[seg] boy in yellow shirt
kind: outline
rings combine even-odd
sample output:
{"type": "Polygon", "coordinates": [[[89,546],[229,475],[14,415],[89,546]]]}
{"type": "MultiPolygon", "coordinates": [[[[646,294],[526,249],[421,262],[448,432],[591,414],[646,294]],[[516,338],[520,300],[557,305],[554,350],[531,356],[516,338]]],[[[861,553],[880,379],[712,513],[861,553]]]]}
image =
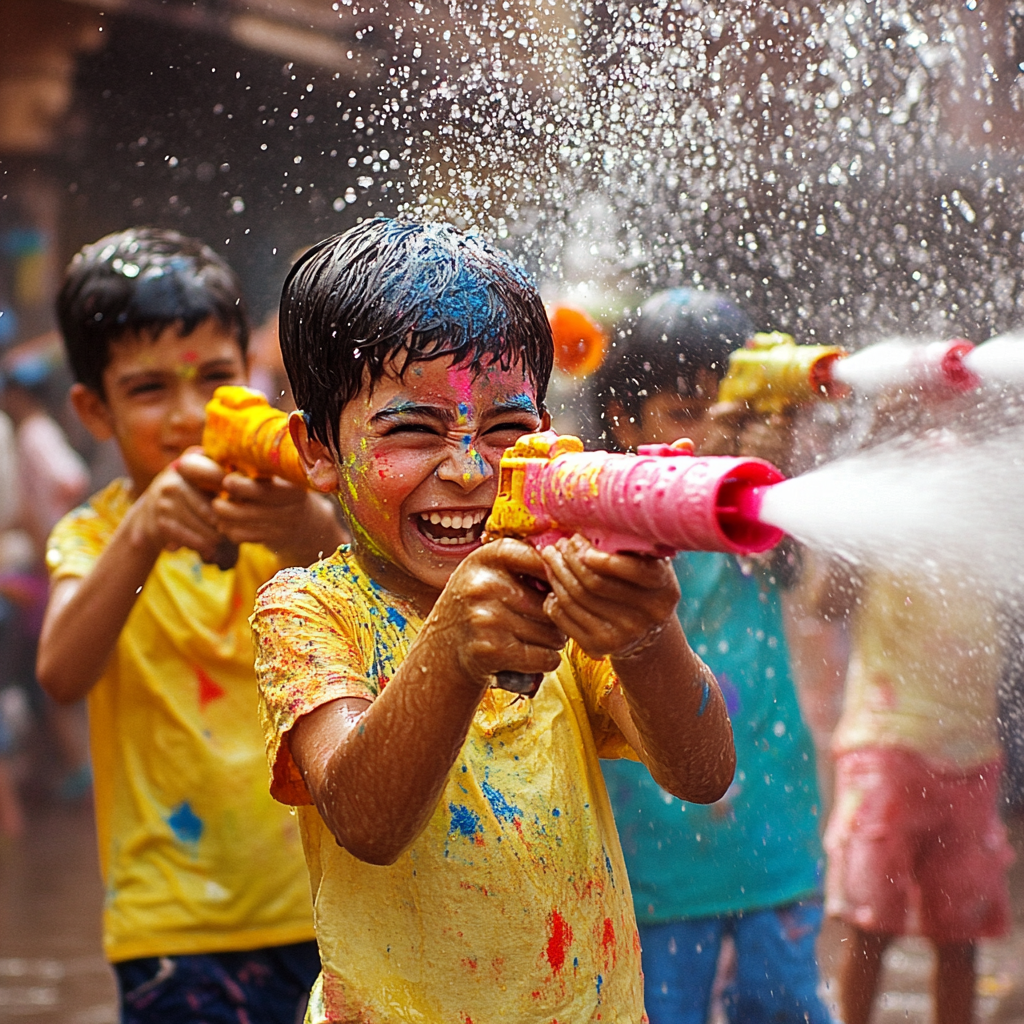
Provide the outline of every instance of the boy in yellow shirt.
{"type": "Polygon", "coordinates": [[[274,795],[298,807],[323,968],[306,1020],[368,1024],[534,1022],[636,1024],[645,1019],[638,939],[624,865],[597,758],[625,756],[642,759],[665,789],[694,802],[718,799],[731,781],[734,757],[725,705],[714,678],[689,647],[674,612],[679,592],[668,560],[599,552],[579,536],[540,551],[517,539],[480,543],[502,452],[520,436],[548,427],[543,401],[554,352],[550,330],[536,287],[509,258],[480,239],[448,228],[375,219],[317,245],[293,268],[281,301],[282,351],[297,403],[291,431],[315,485],[339,496],[354,543],[308,569],[284,571],[261,590],[253,622],[274,795]],[[535,697],[520,697],[492,686],[501,670],[546,674],[535,697]]]}
{"type": "Polygon", "coordinates": [[[306,879],[293,820],[266,795],[248,619],[258,587],[284,564],[307,563],[341,540],[331,510],[320,498],[278,480],[252,480],[226,472],[199,451],[206,402],[219,384],[245,383],[248,324],[237,281],[227,265],[203,244],[171,232],[143,229],[114,234],[84,249],[70,265],[58,304],[68,358],[77,380],[70,397],[82,421],[98,439],[116,438],[128,472],[59,522],[46,551],[53,586],[40,642],[38,678],[57,701],[70,702],[88,695],[100,859],[105,885],[104,948],[118,976],[124,1024],[185,1020],[293,1024],[318,969],[306,879]]]}

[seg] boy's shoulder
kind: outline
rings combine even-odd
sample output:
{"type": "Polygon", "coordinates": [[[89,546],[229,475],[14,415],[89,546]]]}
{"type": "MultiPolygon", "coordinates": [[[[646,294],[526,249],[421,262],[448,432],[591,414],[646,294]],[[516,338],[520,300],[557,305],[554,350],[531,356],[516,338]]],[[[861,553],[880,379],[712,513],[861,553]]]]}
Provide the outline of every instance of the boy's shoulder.
{"type": "Polygon", "coordinates": [[[79,563],[84,560],[90,563],[99,555],[130,508],[133,500],[128,479],[117,478],[60,519],[51,533],[47,544],[46,563],[52,579],[70,575],[81,575],[79,563]]]}
{"type": "Polygon", "coordinates": [[[306,567],[291,567],[280,570],[260,588],[257,601],[257,615],[261,607],[269,604],[280,605],[300,594],[311,595],[328,609],[364,609],[368,606],[391,608],[411,609],[409,602],[385,589],[361,568],[348,545],[342,545],[330,555],[306,567]]]}

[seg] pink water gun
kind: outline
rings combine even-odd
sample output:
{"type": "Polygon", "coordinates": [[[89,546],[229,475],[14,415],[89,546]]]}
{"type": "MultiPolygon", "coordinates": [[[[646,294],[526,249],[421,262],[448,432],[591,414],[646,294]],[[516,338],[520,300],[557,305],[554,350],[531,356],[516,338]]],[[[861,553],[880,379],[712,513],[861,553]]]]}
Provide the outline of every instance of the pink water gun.
{"type": "MultiPolygon", "coordinates": [[[[686,550],[748,554],[766,551],[782,540],[782,531],[755,518],[764,489],[785,479],[775,467],[762,459],[716,456],[696,457],[686,448],[662,444],[641,446],[636,455],[584,450],[579,438],[547,432],[523,436],[501,459],[498,495],[485,528],[489,537],[512,536],[525,539],[539,547],[579,532],[600,550],[668,556],[686,550]]],[[[498,674],[499,687],[531,696],[540,684],[540,675],[505,672],[498,674]]]]}

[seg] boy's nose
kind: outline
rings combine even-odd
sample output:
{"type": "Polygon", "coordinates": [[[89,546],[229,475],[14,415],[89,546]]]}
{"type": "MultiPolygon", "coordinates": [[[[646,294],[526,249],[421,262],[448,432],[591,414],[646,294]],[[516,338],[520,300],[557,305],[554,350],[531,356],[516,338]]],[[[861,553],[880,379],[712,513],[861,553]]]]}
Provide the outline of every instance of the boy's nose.
{"type": "Polygon", "coordinates": [[[171,415],[171,420],[176,427],[193,430],[201,427],[205,421],[205,415],[206,397],[197,390],[186,383],[178,389],[171,415]]]}
{"type": "Polygon", "coordinates": [[[466,491],[471,491],[493,475],[493,469],[470,442],[463,442],[457,446],[437,468],[436,473],[439,479],[457,484],[466,491]]]}

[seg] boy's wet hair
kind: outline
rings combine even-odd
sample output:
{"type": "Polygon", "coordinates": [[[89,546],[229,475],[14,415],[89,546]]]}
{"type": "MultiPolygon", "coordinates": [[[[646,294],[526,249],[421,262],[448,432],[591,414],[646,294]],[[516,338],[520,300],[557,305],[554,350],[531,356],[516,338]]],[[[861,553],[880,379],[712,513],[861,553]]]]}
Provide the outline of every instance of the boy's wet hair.
{"type": "Polygon", "coordinates": [[[155,337],[175,324],[186,337],[202,323],[213,318],[235,337],[244,356],[248,348],[249,322],[238,279],[226,262],[204,243],[175,231],[150,228],[132,228],[103,238],[83,248],[69,263],[57,303],[58,318],[71,368],[77,381],[103,395],[102,376],[110,361],[110,346],[128,334],[155,337]]]}
{"type": "Polygon", "coordinates": [[[542,404],[554,359],[551,329],[538,291],[528,275],[506,254],[475,234],[465,234],[446,224],[422,224],[375,217],[315,245],[298,260],[285,283],[281,300],[279,326],[283,358],[297,406],[304,411],[311,436],[337,449],[340,412],[368,382],[371,389],[393,364],[401,375],[411,364],[449,356],[472,371],[521,365],[536,388],[538,405],[542,404]]]}
{"type": "Polygon", "coordinates": [[[598,415],[605,413],[611,400],[617,400],[628,414],[638,417],[647,398],[660,391],[671,391],[686,397],[695,397],[700,370],[710,370],[720,382],[728,368],[729,354],[744,344],[755,332],[754,321],[731,300],[716,291],[682,288],[672,288],[655,294],[644,303],[636,316],[627,318],[617,326],[614,340],[605,361],[594,377],[593,394],[598,415]]]}

